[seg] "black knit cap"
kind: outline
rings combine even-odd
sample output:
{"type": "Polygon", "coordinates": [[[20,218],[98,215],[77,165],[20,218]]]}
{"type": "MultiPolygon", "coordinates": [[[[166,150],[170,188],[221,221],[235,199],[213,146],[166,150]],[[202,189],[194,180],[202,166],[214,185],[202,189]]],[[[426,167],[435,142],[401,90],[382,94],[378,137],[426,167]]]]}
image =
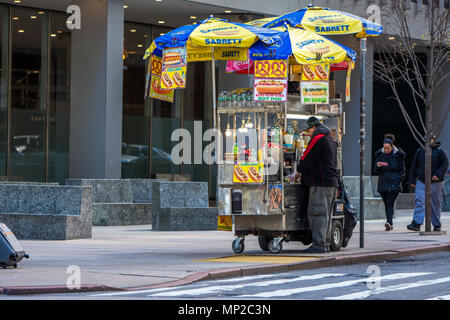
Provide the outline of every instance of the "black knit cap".
{"type": "Polygon", "coordinates": [[[311,127],[315,126],[317,127],[321,125],[321,123],[318,118],[317,118],[313,116],[311,117],[309,117],[306,123],[306,129],[310,129],[311,127]]]}

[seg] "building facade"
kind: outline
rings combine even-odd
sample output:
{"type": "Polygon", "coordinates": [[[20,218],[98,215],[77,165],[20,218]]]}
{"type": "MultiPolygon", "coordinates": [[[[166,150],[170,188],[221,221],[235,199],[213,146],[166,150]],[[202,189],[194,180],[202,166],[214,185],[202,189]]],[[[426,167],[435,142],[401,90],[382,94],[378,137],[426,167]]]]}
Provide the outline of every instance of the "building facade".
{"type": "MultiPolygon", "coordinates": [[[[153,178],[160,174],[184,174],[196,181],[209,181],[211,198],[215,195],[215,167],[204,164],[190,164],[174,165],[169,154],[176,143],[170,140],[173,130],[183,128],[194,134],[194,121],[201,121],[203,131],[212,126],[211,62],[201,62],[189,65],[186,90],[176,90],[173,104],[153,99],[144,98],[147,64],[142,58],[153,39],[173,28],[207,18],[210,14],[243,22],[265,16],[276,15],[306,7],[311,1],[284,0],[276,2],[267,0],[200,0],[194,1],[170,0],[0,0],[0,176],[21,177],[25,180],[63,183],[68,178],[153,178]],[[72,5],[80,7],[79,20],[73,17],[74,10],[67,10],[72,5]]],[[[386,93],[382,85],[375,83],[370,72],[367,76],[367,160],[366,174],[370,175],[371,167],[370,155],[381,145],[383,131],[398,133],[400,146],[407,145],[409,153],[417,147],[407,139],[408,132],[403,126],[400,112],[392,111],[394,116],[386,118],[386,93]]],[[[352,75],[351,89],[352,101],[344,105],[346,121],[346,134],[343,140],[344,175],[359,175],[359,89],[360,69],[358,63],[352,75]]],[[[379,1],[344,1],[312,1],[316,5],[331,7],[367,17],[366,6],[379,1]]],[[[218,90],[249,86],[248,76],[224,74],[224,63],[216,63],[218,90]]],[[[440,92],[435,114],[446,108],[450,99],[447,82],[440,92]]],[[[344,37],[337,40],[359,52],[359,41],[353,37],[344,37]]],[[[446,122],[441,139],[445,148],[450,149],[450,124],[446,122]]],[[[337,92],[344,92],[345,72],[336,74],[337,92]]],[[[369,41],[368,51],[369,61],[377,56],[373,44],[369,41]]]]}

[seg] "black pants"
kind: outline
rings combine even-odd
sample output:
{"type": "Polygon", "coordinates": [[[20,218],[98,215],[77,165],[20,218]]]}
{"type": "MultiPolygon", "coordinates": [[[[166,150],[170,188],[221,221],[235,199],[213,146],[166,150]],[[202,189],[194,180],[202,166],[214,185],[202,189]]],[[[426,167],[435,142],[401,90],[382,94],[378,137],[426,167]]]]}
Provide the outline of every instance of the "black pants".
{"type": "Polygon", "coordinates": [[[395,201],[399,193],[397,192],[391,192],[387,193],[380,193],[384,202],[387,222],[392,225],[393,225],[393,220],[392,222],[394,211],[395,201]]]}

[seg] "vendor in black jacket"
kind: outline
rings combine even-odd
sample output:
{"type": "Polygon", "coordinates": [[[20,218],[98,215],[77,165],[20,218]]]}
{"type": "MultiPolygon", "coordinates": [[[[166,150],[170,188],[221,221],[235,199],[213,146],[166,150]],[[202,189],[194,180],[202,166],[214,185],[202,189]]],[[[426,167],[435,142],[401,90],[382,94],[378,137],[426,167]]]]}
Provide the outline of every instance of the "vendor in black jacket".
{"type": "Polygon", "coordinates": [[[406,175],[405,162],[405,152],[401,149],[395,147],[393,143],[395,138],[393,135],[387,134],[383,143],[383,148],[380,149],[375,153],[374,174],[379,176],[377,190],[382,197],[385,207],[386,220],[385,227],[386,231],[391,231],[393,228],[393,218],[395,201],[401,191],[401,184],[406,175]]]}
{"type": "Polygon", "coordinates": [[[294,177],[301,175],[301,181],[303,185],[309,186],[309,193],[308,216],[309,224],[312,234],[312,246],[304,251],[306,253],[323,253],[328,252],[331,239],[331,219],[338,186],[339,186],[339,178],[337,168],[337,142],[329,135],[330,130],[315,117],[310,117],[307,121],[307,126],[306,130],[311,138],[307,148],[304,152],[300,162],[298,163],[297,170],[294,177]]]}

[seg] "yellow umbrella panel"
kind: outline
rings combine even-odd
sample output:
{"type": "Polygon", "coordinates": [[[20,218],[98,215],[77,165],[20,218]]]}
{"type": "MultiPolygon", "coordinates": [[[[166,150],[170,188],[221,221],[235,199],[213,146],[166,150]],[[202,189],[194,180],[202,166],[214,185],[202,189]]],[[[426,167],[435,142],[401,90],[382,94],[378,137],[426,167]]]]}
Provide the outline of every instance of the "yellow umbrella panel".
{"type": "Polygon", "coordinates": [[[345,60],[349,61],[356,59],[356,54],[353,50],[327,38],[309,31],[298,28],[283,27],[285,28],[275,28],[278,30],[286,30],[285,35],[279,42],[269,45],[259,42],[255,43],[250,49],[250,59],[255,60],[282,60],[293,57],[297,64],[330,64],[339,63],[345,60]]]}
{"type": "Polygon", "coordinates": [[[293,27],[300,27],[313,32],[323,35],[340,35],[355,34],[356,37],[362,38],[381,35],[383,31],[382,26],[369,20],[353,15],[349,13],[322,7],[308,6],[308,7],[276,17],[266,18],[248,22],[247,24],[260,27],[271,28],[279,27],[287,24],[293,27]]]}

